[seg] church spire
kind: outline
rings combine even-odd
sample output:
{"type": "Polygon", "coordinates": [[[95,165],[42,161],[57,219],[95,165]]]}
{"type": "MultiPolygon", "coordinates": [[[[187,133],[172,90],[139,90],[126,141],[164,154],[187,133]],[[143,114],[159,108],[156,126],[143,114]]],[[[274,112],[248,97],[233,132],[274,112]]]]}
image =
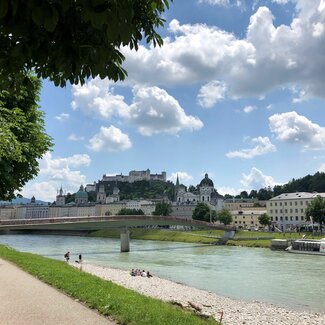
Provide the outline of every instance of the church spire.
{"type": "Polygon", "coordinates": [[[178,173],[177,175],[176,184],[177,188],[179,186],[179,182],[178,173]]]}

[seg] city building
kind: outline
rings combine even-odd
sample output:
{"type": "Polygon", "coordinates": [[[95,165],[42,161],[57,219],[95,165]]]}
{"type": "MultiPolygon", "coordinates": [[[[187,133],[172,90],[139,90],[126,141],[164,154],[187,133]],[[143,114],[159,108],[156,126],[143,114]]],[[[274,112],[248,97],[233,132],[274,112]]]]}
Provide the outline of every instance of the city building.
{"type": "Polygon", "coordinates": [[[176,217],[178,217],[188,219],[192,219],[193,212],[196,206],[196,203],[183,204],[179,204],[174,202],[173,204],[172,202],[172,211],[170,215],[176,217]]]}
{"type": "Polygon", "coordinates": [[[11,219],[15,219],[16,215],[16,206],[9,205],[11,206],[0,206],[0,219],[3,220],[11,219]]]}
{"type": "Polygon", "coordinates": [[[218,194],[214,187],[213,181],[209,178],[207,172],[204,177],[198,186],[198,190],[192,192],[188,191],[184,185],[179,184],[178,176],[177,176],[175,192],[176,192],[176,204],[181,205],[187,204],[190,205],[195,205],[200,202],[207,203],[214,210],[219,210],[223,208],[223,200],[218,194]]]}
{"type": "Polygon", "coordinates": [[[257,199],[253,198],[241,199],[243,198],[238,199],[235,198],[231,199],[225,199],[224,202],[224,208],[230,211],[235,210],[248,209],[255,208],[266,207],[266,201],[261,201],[257,199]]]}
{"type": "Polygon", "coordinates": [[[259,223],[259,219],[258,219],[262,214],[267,213],[267,212],[266,208],[252,208],[254,209],[250,209],[232,210],[230,212],[232,216],[233,220],[233,221],[231,225],[235,226],[238,229],[243,229],[256,230],[261,227],[265,227],[259,223]]]}
{"type": "Polygon", "coordinates": [[[75,195],[75,202],[77,205],[80,204],[84,204],[88,203],[88,194],[84,189],[83,185],[81,185],[78,191],[75,195]]]}
{"type": "Polygon", "coordinates": [[[267,213],[270,217],[273,225],[283,231],[288,231],[297,230],[297,228],[307,223],[305,214],[307,206],[312,200],[318,196],[325,198],[325,193],[320,193],[297,192],[293,193],[284,193],[277,196],[269,200],[266,204],[267,213]]]}

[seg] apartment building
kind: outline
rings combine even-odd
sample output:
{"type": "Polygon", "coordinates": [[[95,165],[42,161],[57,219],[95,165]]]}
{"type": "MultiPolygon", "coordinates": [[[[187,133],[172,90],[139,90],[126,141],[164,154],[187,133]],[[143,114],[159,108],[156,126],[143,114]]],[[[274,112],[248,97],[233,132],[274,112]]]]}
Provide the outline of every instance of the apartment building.
{"type": "Polygon", "coordinates": [[[270,216],[272,224],[278,228],[283,231],[291,231],[296,230],[303,225],[306,224],[306,218],[305,214],[307,206],[312,200],[318,196],[325,198],[325,193],[320,193],[297,192],[293,193],[284,193],[273,198],[269,200],[266,204],[267,214],[270,216]]]}

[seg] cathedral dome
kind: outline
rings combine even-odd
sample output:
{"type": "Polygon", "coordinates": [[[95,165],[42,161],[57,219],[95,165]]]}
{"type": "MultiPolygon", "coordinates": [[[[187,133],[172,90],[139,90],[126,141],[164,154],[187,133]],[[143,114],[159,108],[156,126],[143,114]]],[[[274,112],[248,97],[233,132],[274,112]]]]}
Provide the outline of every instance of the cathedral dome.
{"type": "Polygon", "coordinates": [[[83,185],[81,185],[79,190],[78,191],[75,195],[75,198],[81,199],[85,198],[88,199],[88,193],[84,190],[83,185]]]}
{"type": "Polygon", "coordinates": [[[202,179],[200,183],[200,187],[205,186],[210,187],[214,187],[213,181],[209,178],[207,173],[206,173],[204,178],[202,179]]]}

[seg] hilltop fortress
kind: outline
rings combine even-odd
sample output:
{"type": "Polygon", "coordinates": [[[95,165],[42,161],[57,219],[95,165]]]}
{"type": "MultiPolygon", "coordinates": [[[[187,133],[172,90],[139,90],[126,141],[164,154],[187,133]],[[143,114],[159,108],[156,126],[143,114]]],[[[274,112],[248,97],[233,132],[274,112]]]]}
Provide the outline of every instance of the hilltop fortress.
{"type": "Polygon", "coordinates": [[[124,182],[133,183],[137,181],[151,181],[156,180],[166,182],[166,172],[162,172],[161,174],[150,174],[150,170],[148,169],[144,171],[135,171],[137,170],[130,171],[128,176],[123,174],[112,176],[103,175],[101,182],[124,182]]]}

